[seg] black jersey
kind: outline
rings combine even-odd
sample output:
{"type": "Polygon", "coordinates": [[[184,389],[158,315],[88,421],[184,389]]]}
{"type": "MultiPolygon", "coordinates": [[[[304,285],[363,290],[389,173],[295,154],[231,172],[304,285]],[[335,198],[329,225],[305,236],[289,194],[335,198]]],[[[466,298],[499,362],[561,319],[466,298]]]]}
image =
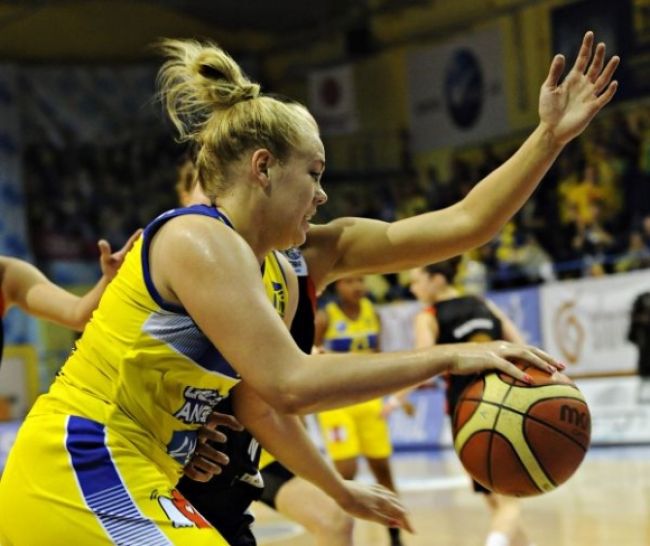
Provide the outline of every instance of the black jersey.
{"type": "MultiPolygon", "coordinates": [[[[442,344],[468,342],[481,342],[502,339],[503,331],[501,322],[482,299],[474,296],[465,296],[437,302],[431,309],[437,320],[439,329],[437,343],[442,344]]],[[[465,387],[475,379],[476,375],[464,376],[450,375],[448,379],[447,398],[449,415],[453,415],[456,402],[465,387]]]]}
{"type": "Polygon", "coordinates": [[[315,320],[316,298],[315,286],[309,276],[306,262],[299,249],[290,249],[284,253],[291,264],[298,278],[299,290],[299,294],[298,305],[294,319],[291,326],[291,334],[294,340],[300,349],[307,354],[311,353],[315,336],[315,320]]]}
{"type": "MultiPolygon", "coordinates": [[[[232,546],[246,546],[256,544],[250,528],[253,518],[247,511],[250,504],[254,501],[260,499],[264,490],[264,482],[258,467],[261,450],[256,440],[246,431],[239,432],[223,429],[228,438],[226,444],[214,444],[215,448],[229,456],[230,463],[222,469],[222,473],[205,483],[197,482],[185,477],[180,480],[178,488],[191,503],[224,537],[232,546]]],[[[291,335],[301,349],[309,354],[313,345],[315,328],[314,324],[316,299],[314,285],[308,275],[307,267],[301,253],[295,249],[285,252],[298,277],[299,289],[298,307],[291,328],[291,335]]],[[[230,398],[225,398],[213,410],[222,413],[233,414],[230,398]]],[[[287,480],[293,475],[287,470],[287,480]]]]}

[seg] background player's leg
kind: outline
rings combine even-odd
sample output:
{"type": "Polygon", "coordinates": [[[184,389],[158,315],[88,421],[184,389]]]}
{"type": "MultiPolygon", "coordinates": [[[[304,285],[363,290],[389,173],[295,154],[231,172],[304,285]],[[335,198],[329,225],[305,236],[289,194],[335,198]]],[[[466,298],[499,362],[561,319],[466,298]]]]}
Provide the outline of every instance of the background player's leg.
{"type": "Polygon", "coordinates": [[[490,532],[485,543],[486,546],[528,546],[531,544],[523,529],[521,519],[521,504],[519,499],[495,494],[484,495],[492,514],[490,532]]]}

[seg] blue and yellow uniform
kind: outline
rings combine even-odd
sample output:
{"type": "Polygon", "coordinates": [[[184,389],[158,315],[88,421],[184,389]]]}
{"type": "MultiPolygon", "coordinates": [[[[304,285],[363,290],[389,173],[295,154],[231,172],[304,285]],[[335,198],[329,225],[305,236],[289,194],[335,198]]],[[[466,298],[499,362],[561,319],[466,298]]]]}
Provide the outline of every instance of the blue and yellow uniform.
{"type": "MultiPolygon", "coordinates": [[[[205,423],[214,406],[240,381],[239,376],[181,306],[164,301],[152,283],[147,252],[153,236],[166,221],[183,214],[201,214],[229,223],[216,209],[204,205],[169,211],[152,222],[126,258],[116,278],[110,284],[83,335],[49,391],[37,401],[21,429],[9,457],[0,486],[0,544],[22,546],[71,544],[170,545],[204,545],[227,544],[174,487],[194,450],[199,427],[205,423]]],[[[274,253],[265,259],[262,277],[270,300],[282,316],[287,298],[286,280],[274,253]]]]}
{"type": "MultiPolygon", "coordinates": [[[[319,421],[327,452],[334,461],[355,458],[360,455],[370,458],[388,458],[392,452],[388,424],[381,414],[383,405],[381,398],[344,408],[325,412],[319,414],[319,421]]],[[[340,352],[370,352],[379,350],[380,323],[372,304],[366,297],[360,300],[360,313],[356,319],[349,318],[334,301],[324,307],[329,322],[324,335],[324,348],[329,351],[340,352]]]]}

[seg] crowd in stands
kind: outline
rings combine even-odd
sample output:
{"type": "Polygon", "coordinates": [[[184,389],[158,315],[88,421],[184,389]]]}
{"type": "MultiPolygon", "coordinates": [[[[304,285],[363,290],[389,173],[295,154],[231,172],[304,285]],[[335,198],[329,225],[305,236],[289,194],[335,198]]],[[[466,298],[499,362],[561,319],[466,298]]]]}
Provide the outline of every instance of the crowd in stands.
{"type": "MultiPolygon", "coordinates": [[[[528,285],[558,279],[600,275],[650,267],[650,105],[637,104],[634,108],[619,105],[594,123],[585,135],[566,149],[526,207],[489,243],[463,257],[460,281],[472,292],[528,285]]],[[[29,209],[29,222],[34,252],[41,262],[57,259],[95,259],[97,238],[104,237],[116,245],[121,244],[133,230],[175,204],[174,183],[181,150],[168,134],[162,133],[102,146],[84,144],[67,148],[64,154],[50,145],[32,144],[25,149],[24,173],[29,209]]],[[[457,150],[444,181],[432,165],[424,177],[418,177],[406,159],[400,173],[366,183],[346,183],[324,181],[331,200],[327,207],[330,214],[374,217],[390,221],[452,204],[469,192],[474,184],[504,161],[512,148],[497,142],[479,149],[457,150]]],[[[379,300],[403,297],[408,292],[397,276],[371,281],[379,300]]],[[[335,164],[327,169],[336,172],[335,164]]]]}
{"type": "Polygon", "coordinates": [[[176,195],[173,191],[179,159],[179,147],[168,135],[148,136],[103,146],[85,144],[67,147],[63,152],[47,144],[31,145],[26,148],[23,173],[26,184],[30,232],[32,247],[40,262],[59,259],[74,260],[95,260],[97,239],[104,237],[118,248],[135,229],[144,225],[158,214],[176,205],[176,195]]]}

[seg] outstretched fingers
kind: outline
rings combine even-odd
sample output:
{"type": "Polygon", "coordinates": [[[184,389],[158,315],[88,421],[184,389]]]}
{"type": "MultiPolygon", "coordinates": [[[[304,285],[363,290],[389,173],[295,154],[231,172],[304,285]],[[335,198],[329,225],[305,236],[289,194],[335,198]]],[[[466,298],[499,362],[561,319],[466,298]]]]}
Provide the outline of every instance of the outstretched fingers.
{"type": "Polygon", "coordinates": [[[565,67],[566,61],[564,55],[559,54],[554,57],[550,67],[548,75],[544,84],[548,87],[552,89],[557,87],[560,79],[565,67]]]}
{"type": "Polygon", "coordinates": [[[606,91],[600,95],[597,99],[595,103],[598,111],[611,101],[615,94],[618,88],[618,82],[613,80],[609,85],[606,91]]]}
{"type": "Polygon", "coordinates": [[[590,66],[586,74],[589,81],[593,83],[596,81],[603,68],[604,64],[605,54],[606,49],[605,44],[601,42],[596,47],[594,56],[590,66]]]}
{"type": "Polygon", "coordinates": [[[607,64],[605,68],[599,76],[594,83],[595,89],[595,93],[598,95],[605,89],[609,86],[613,76],[620,62],[620,58],[617,56],[613,56],[607,64]]]}
{"type": "Polygon", "coordinates": [[[380,505],[376,511],[377,521],[386,526],[400,528],[412,533],[414,532],[413,528],[408,518],[407,510],[402,504],[396,495],[381,486],[374,485],[374,488],[377,493],[381,493],[381,498],[380,505]]]}
{"type": "Polygon", "coordinates": [[[574,64],[573,70],[577,71],[581,74],[584,74],[592,55],[592,51],[594,39],[594,34],[592,31],[588,31],[585,35],[582,42],[578,55],[574,64]]]}

